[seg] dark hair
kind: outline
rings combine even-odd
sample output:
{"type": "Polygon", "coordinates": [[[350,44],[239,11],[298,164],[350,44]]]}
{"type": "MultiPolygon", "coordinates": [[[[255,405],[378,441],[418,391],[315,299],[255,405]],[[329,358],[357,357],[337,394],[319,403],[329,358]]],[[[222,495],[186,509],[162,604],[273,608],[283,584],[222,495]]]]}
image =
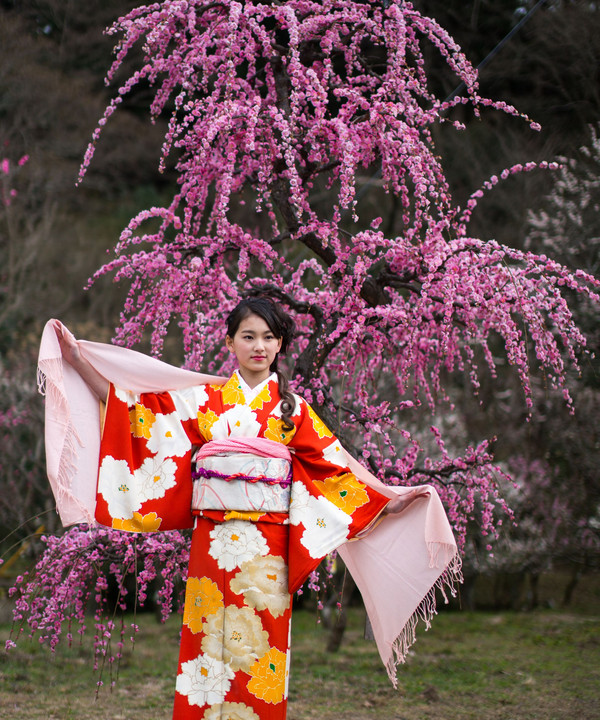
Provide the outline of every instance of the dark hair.
{"type": "Polygon", "coordinates": [[[277,339],[282,339],[280,351],[275,357],[269,369],[277,374],[281,404],[282,417],[284,430],[289,431],[295,427],[291,417],[295,408],[295,399],[289,388],[289,381],[287,377],[278,367],[278,360],[279,354],[285,354],[295,334],[295,324],[291,316],[286,313],[281,307],[265,297],[249,297],[240,301],[236,307],[231,311],[226,320],[227,335],[233,338],[238,329],[241,322],[247,317],[252,314],[259,316],[264,320],[277,339]]]}

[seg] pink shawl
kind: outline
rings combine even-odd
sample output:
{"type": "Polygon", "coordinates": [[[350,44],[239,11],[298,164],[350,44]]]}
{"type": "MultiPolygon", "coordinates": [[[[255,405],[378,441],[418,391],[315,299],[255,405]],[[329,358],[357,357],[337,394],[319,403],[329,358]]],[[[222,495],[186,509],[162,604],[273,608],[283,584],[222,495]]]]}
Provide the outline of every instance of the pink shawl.
{"type": "MultiPolygon", "coordinates": [[[[398,511],[384,516],[362,536],[341,546],[339,552],[361,591],[379,651],[392,682],[396,687],[396,665],[405,659],[408,649],[415,639],[415,627],[420,617],[428,628],[435,611],[435,591],[460,580],[460,563],[453,534],[437,492],[433,487],[406,488],[386,486],[347,454],[348,465],[359,479],[390,498],[398,511]]],[[[94,516],[100,440],[100,409],[98,400],[78,374],[63,360],[56,332],[57,327],[65,328],[55,319],[45,325],[38,360],[38,384],[42,393],[46,395],[45,428],[47,471],[62,523],[66,526],[78,523],[94,523],[94,516]]],[[[135,351],[107,344],[79,341],[81,353],[105,378],[119,387],[136,392],[147,392],[179,389],[198,384],[223,384],[227,379],[180,369],[135,351]]]]}

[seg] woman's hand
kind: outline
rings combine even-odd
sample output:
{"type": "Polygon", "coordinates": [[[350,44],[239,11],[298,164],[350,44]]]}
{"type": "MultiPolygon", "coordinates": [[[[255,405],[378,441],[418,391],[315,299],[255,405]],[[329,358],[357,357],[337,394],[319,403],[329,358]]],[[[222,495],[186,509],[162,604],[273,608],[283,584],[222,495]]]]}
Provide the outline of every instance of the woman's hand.
{"type": "Polygon", "coordinates": [[[74,336],[58,321],[54,320],[53,325],[61,350],[64,361],[65,360],[76,369],[78,365],[82,362],[81,354],[78,343],[74,336]]]}
{"type": "Polygon", "coordinates": [[[427,488],[419,487],[421,488],[414,488],[408,492],[404,493],[401,495],[395,495],[384,509],[384,514],[396,514],[401,512],[405,509],[419,496],[429,494],[427,488]]]}
{"type": "Polygon", "coordinates": [[[109,381],[103,376],[82,356],[79,344],[75,337],[58,321],[54,321],[53,325],[62,353],[63,359],[77,371],[81,377],[100,400],[105,401],[108,395],[109,387],[109,381]]]}

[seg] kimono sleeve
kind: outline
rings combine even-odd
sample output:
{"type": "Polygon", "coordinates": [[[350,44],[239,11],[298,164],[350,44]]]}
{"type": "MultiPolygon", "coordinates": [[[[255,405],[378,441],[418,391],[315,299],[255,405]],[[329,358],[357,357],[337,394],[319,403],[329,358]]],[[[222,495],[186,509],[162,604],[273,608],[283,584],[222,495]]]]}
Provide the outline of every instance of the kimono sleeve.
{"type": "Polygon", "coordinates": [[[297,589],[308,575],[326,555],[364,530],[375,520],[389,501],[387,497],[358,480],[345,464],[343,450],[338,440],[305,401],[301,400],[299,409],[300,417],[296,423],[296,429],[288,445],[293,454],[293,478],[290,511],[290,574],[289,581],[290,593],[297,589]]]}
{"type": "Polygon", "coordinates": [[[133,532],[141,532],[187,528],[192,526],[191,499],[192,494],[191,463],[192,448],[206,442],[198,430],[197,409],[207,398],[203,385],[170,392],[136,394],[118,389],[111,385],[107,404],[101,443],[96,508],[96,519],[101,525],[133,532]]]}

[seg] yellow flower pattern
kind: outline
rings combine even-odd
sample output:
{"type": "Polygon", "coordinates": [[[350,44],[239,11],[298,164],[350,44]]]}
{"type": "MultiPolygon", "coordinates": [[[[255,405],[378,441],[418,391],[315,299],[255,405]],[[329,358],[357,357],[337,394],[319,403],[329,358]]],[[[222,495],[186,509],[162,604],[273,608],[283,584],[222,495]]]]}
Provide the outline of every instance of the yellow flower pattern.
{"type": "Polygon", "coordinates": [[[352,515],[356,509],[368,503],[369,497],[364,484],[357,480],[355,476],[351,473],[345,473],[341,475],[329,477],[322,481],[316,480],[314,482],[315,486],[321,491],[326,498],[348,515],[352,515]]]}
{"type": "Polygon", "coordinates": [[[255,398],[251,402],[249,407],[253,410],[262,410],[263,406],[267,403],[271,401],[272,397],[269,388],[269,383],[267,383],[255,398]]]}
{"type": "Polygon", "coordinates": [[[112,522],[112,528],[130,532],[155,532],[159,530],[163,518],[158,517],[156,512],[152,512],[142,515],[138,512],[134,512],[133,517],[129,519],[114,518],[112,522]]]}
{"type": "Polygon", "coordinates": [[[221,390],[223,403],[225,405],[230,405],[245,404],[245,398],[237,373],[234,373],[221,390]]]}
{"type": "Polygon", "coordinates": [[[208,440],[212,440],[212,435],[211,428],[218,419],[217,415],[213,410],[208,410],[205,412],[197,412],[198,426],[201,434],[208,440]]]}
{"type": "Polygon", "coordinates": [[[309,416],[311,419],[314,430],[320,439],[322,439],[325,437],[330,438],[334,437],[332,433],[309,405],[307,405],[307,409],[309,416]]]}
{"type": "Polygon", "coordinates": [[[204,619],[213,614],[223,607],[223,594],[219,589],[216,583],[207,577],[198,578],[196,577],[189,577],[187,583],[183,620],[183,624],[187,625],[192,633],[197,633],[202,630],[204,619]]]}
{"type": "Polygon", "coordinates": [[[281,418],[271,417],[267,421],[267,428],[264,433],[265,438],[273,441],[282,443],[287,445],[293,437],[296,431],[295,427],[291,430],[285,430],[283,427],[283,421],[281,418]]]}
{"type": "Polygon", "coordinates": [[[275,704],[280,702],[284,699],[287,670],[286,665],[287,656],[276,647],[272,647],[263,657],[254,662],[249,671],[251,678],[247,686],[248,691],[258,698],[268,703],[275,704]]]}
{"type": "Polygon", "coordinates": [[[151,435],[151,429],[156,419],[155,414],[149,409],[137,402],[134,408],[129,413],[131,432],[134,437],[149,439],[151,435]]]}

